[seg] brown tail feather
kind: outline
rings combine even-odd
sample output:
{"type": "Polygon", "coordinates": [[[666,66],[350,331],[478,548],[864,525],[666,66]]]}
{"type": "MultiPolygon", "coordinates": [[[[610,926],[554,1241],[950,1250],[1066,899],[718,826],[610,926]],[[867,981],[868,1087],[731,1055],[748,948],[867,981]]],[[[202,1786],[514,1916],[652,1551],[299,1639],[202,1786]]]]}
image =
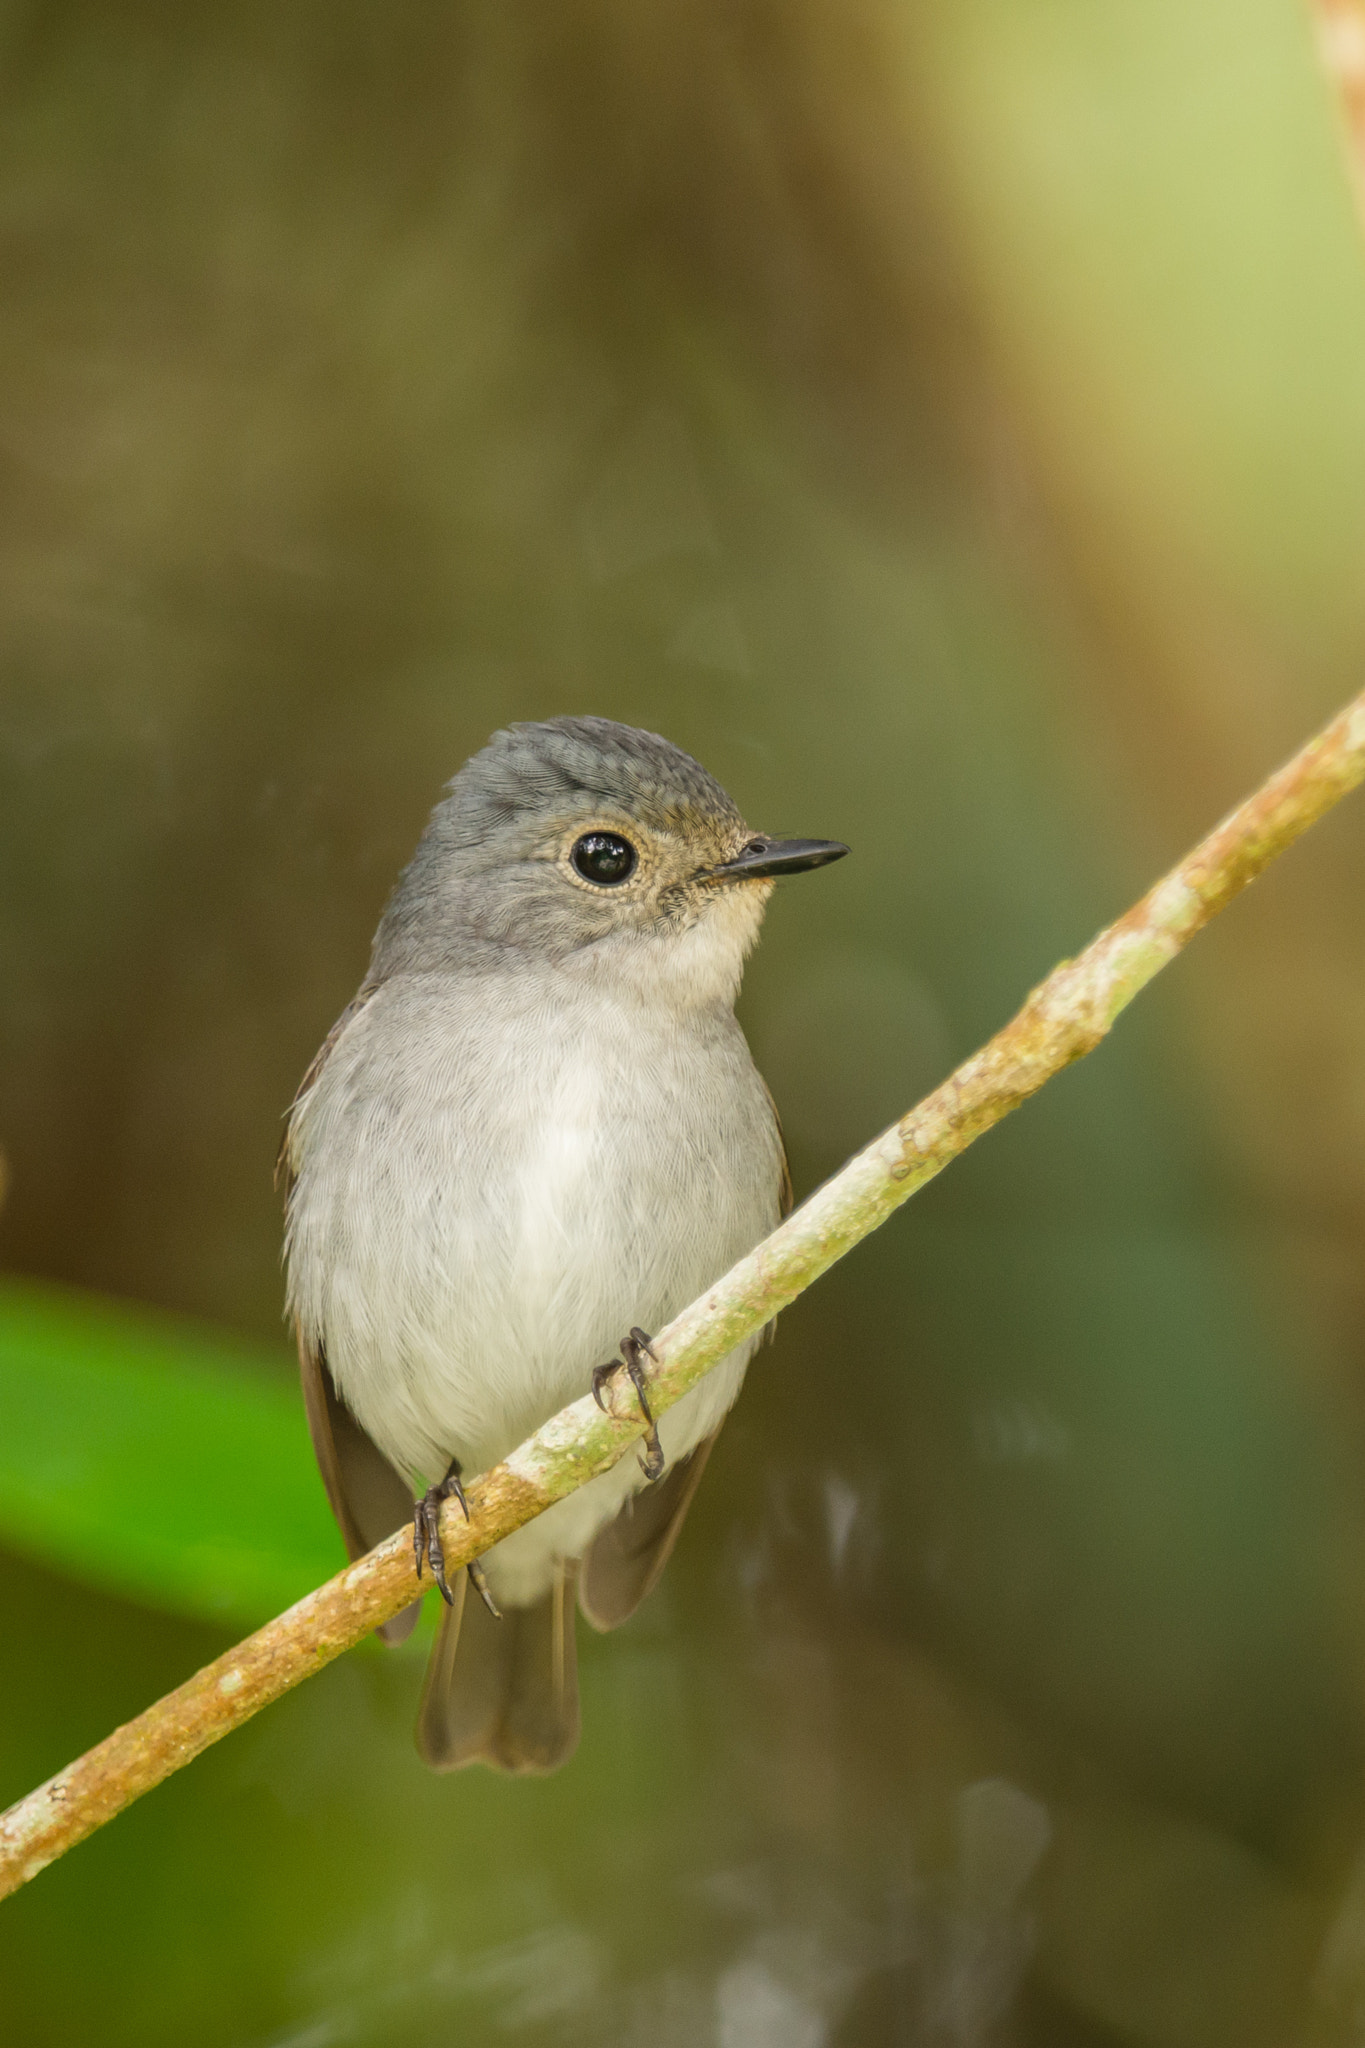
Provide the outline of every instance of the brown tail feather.
{"type": "Polygon", "coordinates": [[[417,1742],[422,1759],[433,1769],[445,1773],[479,1761],[499,1770],[526,1774],[551,1772],[568,1759],[578,1742],[579,1720],[574,1597],[577,1565],[563,1562],[551,1593],[534,1607],[506,1610],[501,1621],[490,1615],[461,1573],[453,1606],[444,1611],[428,1669],[418,1717],[417,1742]]]}
{"type": "Polygon", "coordinates": [[[657,1583],[672,1551],[719,1429],[676,1464],[660,1481],[629,1498],[615,1518],[594,1539],[583,1561],[578,1603],[586,1619],[599,1631],[611,1630],[626,1620],[657,1583]]]}

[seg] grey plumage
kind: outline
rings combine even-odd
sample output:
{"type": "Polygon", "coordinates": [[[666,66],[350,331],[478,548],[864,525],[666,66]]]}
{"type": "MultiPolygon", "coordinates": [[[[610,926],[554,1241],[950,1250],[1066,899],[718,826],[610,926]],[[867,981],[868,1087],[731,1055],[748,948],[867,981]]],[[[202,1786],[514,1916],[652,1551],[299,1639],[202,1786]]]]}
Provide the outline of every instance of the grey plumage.
{"type": "MultiPolygon", "coordinates": [[[[755,840],[728,795],[695,761],[659,737],[596,719],[565,719],[503,731],[452,780],[382,918],[365,982],[304,1078],[286,1131],[288,1299],[298,1338],[311,1429],[331,1503],[353,1555],[411,1517],[412,1488],[440,1479],[454,1456],[468,1473],[486,1469],[585,1388],[633,1324],[655,1331],[776,1224],[784,1204],[785,1160],[774,1109],[732,1012],[744,959],[756,938],[775,870],[819,864],[843,849],[755,840]]],[[[423,1695],[418,1746],[436,1769],[481,1760],[515,1771],[552,1769],[573,1749],[578,1727],[573,1595],[599,1628],[623,1621],[658,1578],[753,1347],[746,1344],[660,1420],[667,1475],[647,1492],[633,1454],[492,1550],[484,1562],[503,1622],[454,1586],[423,1695]]]]}

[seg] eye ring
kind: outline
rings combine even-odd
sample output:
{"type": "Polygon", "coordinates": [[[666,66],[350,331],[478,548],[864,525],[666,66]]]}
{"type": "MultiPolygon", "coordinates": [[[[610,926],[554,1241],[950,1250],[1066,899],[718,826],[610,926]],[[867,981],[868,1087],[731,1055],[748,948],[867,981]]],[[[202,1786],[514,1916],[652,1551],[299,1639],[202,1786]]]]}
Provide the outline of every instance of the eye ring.
{"type": "Polygon", "coordinates": [[[636,870],[639,858],[636,848],[620,834],[598,828],[581,835],[570,850],[570,861],[576,873],[585,881],[597,887],[616,887],[627,881],[636,870]]]}

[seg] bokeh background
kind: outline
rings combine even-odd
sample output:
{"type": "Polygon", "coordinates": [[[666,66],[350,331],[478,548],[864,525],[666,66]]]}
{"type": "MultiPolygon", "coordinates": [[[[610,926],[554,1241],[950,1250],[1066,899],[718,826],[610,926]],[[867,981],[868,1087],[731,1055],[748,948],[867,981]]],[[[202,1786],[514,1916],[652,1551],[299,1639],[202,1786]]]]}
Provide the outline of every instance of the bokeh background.
{"type": "MultiPolygon", "coordinates": [[[[200,7],[60,0],[0,15],[0,1139],[9,1167],[0,1252],[0,1802],[18,1796],[341,1559],[307,1452],[282,1325],[273,1152],[296,1078],[360,977],[378,911],[446,777],[505,720],[588,710],[661,730],[703,759],[762,829],[845,837],[855,858],[777,896],[741,1013],[785,1116],[799,1193],[927,1088],[1361,682],[1365,656],[1365,258],[1307,20],[1296,0],[658,0],[200,7]]],[[[728,1428],[663,1589],[619,1636],[584,1642],[582,1749],[552,1781],[428,1777],[410,1747],[422,1652],[357,1652],[175,1779],[0,1909],[0,2039],[149,2048],[381,2048],[419,2038],[639,2048],[1344,2048],[1365,2038],[1365,810],[1322,826],[1155,987],[1107,1047],[997,1132],[787,1314],[728,1428]]]]}

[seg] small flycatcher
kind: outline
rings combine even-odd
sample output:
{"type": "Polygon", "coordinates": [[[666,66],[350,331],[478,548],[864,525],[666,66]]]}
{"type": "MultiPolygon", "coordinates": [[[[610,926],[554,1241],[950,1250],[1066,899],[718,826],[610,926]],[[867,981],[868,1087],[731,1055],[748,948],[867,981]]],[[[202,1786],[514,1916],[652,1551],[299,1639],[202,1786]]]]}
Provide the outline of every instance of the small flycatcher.
{"type": "MultiPolygon", "coordinates": [[[[848,851],[841,843],[755,836],[725,791],[690,757],[658,736],[596,718],[565,718],[499,732],[452,780],[382,918],[365,979],[303,1078],[286,1131],[288,1293],[313,1441],[331,1505],[353,1557],[415,1518],[416,1544],[448,1602],[422,1693],[417,1746],[437,1771],[480,1761],[508,1771],[551,1771],[571,1754],[579,1729],[574,1607],[600,1630],[624,1622],[658,1579],[757,1339],[740,1346],[652,1427],[642,1457],[630,1455],[495,1547],[449,1587],[439,1540],[439,1505],[611,1370],[629,1370],[645,1403],[639,1357],[657,1331],[775,1226],[791,1202],[779,1119],[732,1010],[775,877],[828,864],[848,851]]],[[[397,1639],[416,1621],[416,1605],[384,1631],[397,1639]]]]}

